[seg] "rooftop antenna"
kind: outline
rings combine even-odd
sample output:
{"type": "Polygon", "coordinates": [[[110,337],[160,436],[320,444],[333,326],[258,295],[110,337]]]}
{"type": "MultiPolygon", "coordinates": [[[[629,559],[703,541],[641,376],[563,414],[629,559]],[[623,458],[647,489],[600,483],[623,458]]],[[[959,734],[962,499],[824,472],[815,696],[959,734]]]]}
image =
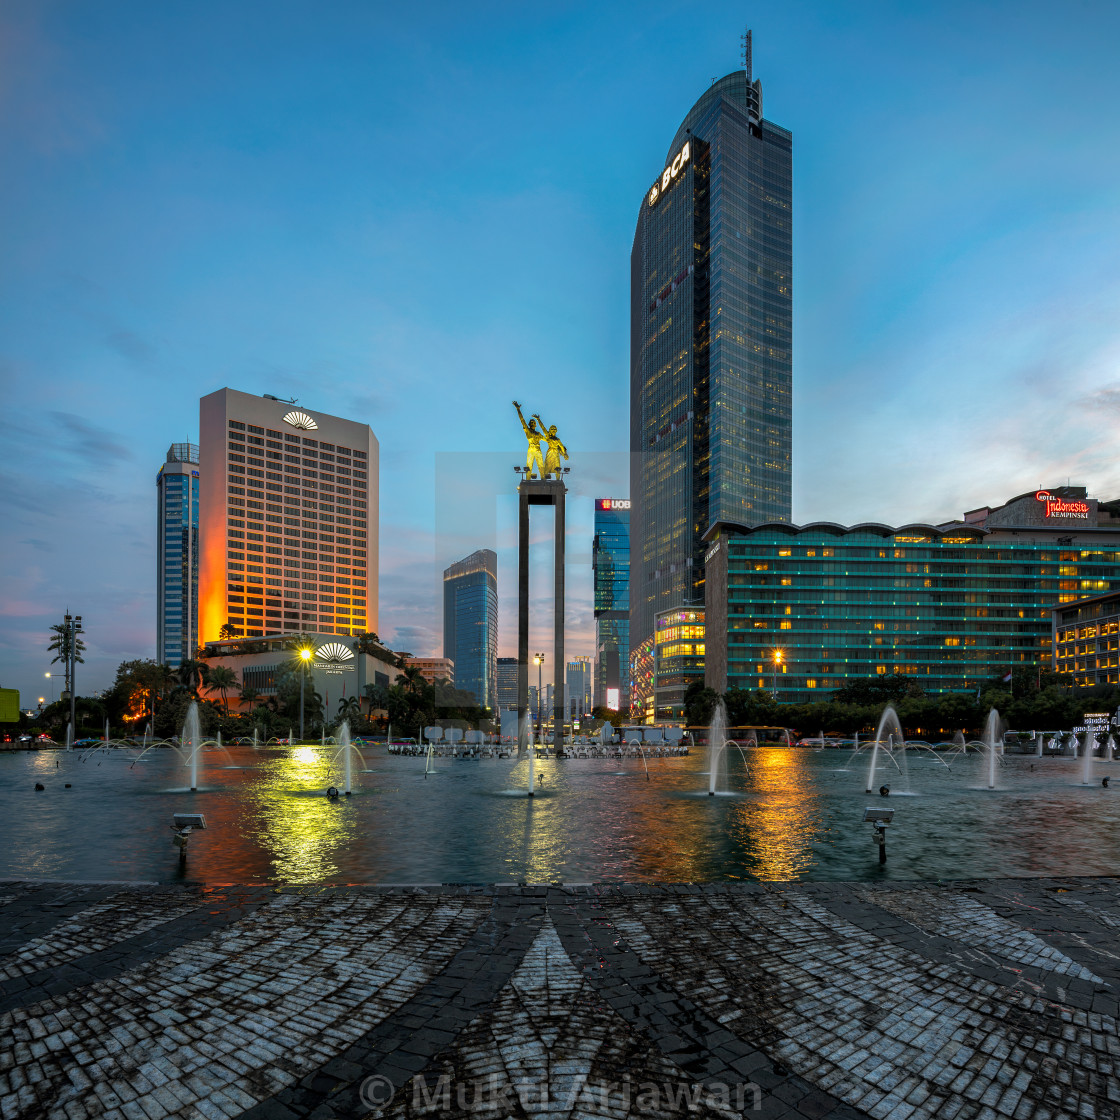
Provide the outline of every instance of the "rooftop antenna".
{"type": "Polygon", "coordinates": [[[753,73],[752,50],[752,31],[748,28],[741,37],[741,51],[743,68],[747,76],[748,82],[752,81],[753,73]]]}

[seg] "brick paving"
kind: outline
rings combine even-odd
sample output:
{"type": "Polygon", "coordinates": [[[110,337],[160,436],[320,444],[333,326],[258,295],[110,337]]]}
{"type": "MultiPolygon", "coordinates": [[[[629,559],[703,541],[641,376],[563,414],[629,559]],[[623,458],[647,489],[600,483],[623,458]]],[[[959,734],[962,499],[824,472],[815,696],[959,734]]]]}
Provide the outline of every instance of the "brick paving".
{"type": "Polygon", "coordinates": [[[0,1118],[162,1120],[166,1117],[261,1120],[442,1116],[539,1117],[759,1116],[774,1120],[1000,1120],[1120,1120],[1120,882],[1111,878],[905,884],[454,885],[411,887],[292,888],[0,883],[0,1118]]]}

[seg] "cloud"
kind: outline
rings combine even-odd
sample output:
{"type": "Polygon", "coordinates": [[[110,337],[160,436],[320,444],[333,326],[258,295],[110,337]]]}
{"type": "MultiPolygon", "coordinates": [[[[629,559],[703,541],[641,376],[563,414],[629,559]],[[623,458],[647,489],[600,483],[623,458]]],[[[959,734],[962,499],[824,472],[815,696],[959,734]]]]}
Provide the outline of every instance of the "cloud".
{"type": "Polygon", "coordinates": [[[110,430],[93,425],[72,413],[54,411],[49,415],[69,437],[64,448],[71,453],[87,458],[92,465],[110,458],[121,460],[130,460],[134,458],[132,451],[122,443],[117,442],[110,430]]]}
{"type": "Polygon", "coordinates": [[[139,365],[146,365],[152,361],[156,354],[156,348],[134,332],[123,328],[119,328],[112,331],[105,337],[104,342],[108,347],[127,359],[139,365]]]}
{"type": "Polygon", "coordinates": [[[32,538],[25,538],[19,543],[28,545],[40,552],[52,553],[55,551],[55,546],[51,543],[42,539],[32,538]]]}

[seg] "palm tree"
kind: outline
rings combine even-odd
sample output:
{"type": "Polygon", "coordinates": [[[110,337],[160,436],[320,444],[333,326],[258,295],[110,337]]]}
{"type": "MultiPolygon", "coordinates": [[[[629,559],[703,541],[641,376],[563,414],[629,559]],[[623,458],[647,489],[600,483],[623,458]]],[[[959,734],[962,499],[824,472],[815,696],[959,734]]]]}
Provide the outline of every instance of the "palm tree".
{"type": "Polygon", "coordinates": [[[193,659],[187,659],[181,662],[175,673],[176,678],[180,686],[190,691],[197,696],[199,688],[205,683],[207,667],[203,662],[193,659]]]}
{"type": "Polygon", "coordinates": [[[403,686],[407,690],[413,693],[418,693],[426,682],[420,669],[416,666],[406,665],[396,679],[396,683],[403,686]]]}
{"type": "Polygon", "coordinates": [[[360,700],[357,696],[343,697],[339,702],[338,709],[338,716],[339,720],[360,718],[361,711],[360,700]]]}
{"type": "Polygon", "coordinates": [[[251,709],[255,702],[260,699],[261,693],[254,687],[242,684],[239,689],[240,698],[243,704],[247,705],[251,709]]]}
{"type": "Polygon", "coordinates": [[[206,691],[211,692],[218,691],[221,696],[224,715],[229,715],[227,695],[228,690],[237,687],[238,683],[237,676],[233,669],[223,665],[219,665],[209,669],[207,676],[207,682],[206,691]]]}
{"type": "Polygon", "coordinates": [[[227,621],[220,629],[219,634],[219,640],[225,641],[234,639],[239,636],[240,631],[227,621]]]}

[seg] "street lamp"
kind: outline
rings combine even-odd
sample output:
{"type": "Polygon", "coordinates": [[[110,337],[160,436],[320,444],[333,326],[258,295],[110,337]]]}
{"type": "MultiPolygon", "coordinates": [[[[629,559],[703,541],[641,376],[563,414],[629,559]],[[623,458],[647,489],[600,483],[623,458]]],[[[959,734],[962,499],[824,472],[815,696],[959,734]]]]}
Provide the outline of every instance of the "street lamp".
{"type": "Polygon", "coordinates": [[[542,719],[543,702],[542,699],[542,667],[545,657],[544,653],[538,653],[534,655],[534,661],[538,668],[537,723],[538,721],[537,737],[540,742],[543,728],[542,719]]]}
{"type": "Polygon", "coordinates": [[[784,656],[782,650],[776,649],[773,652],[773,668],[772,672],[773,688],[773,695],[776,703],[778,700],[778,695],[777,676],[782,665],[784,656]]]}
{"type": "Polygon", "coordinates": [[[50,681],[51,697],[51,703],[54,704],[54,685],[51,672],[46,672],[44,675],[47,680],[50,681]]]}
{"type": "Polygon", "coordinates": [[[312,655],[312,651],[307,647],[303,647],[299,649],[299,655],[301,659],[301,678],[300,701],[300,738],[302,743],[304,737],[304,699],[305,683],[308,664],[312,655]]]}

